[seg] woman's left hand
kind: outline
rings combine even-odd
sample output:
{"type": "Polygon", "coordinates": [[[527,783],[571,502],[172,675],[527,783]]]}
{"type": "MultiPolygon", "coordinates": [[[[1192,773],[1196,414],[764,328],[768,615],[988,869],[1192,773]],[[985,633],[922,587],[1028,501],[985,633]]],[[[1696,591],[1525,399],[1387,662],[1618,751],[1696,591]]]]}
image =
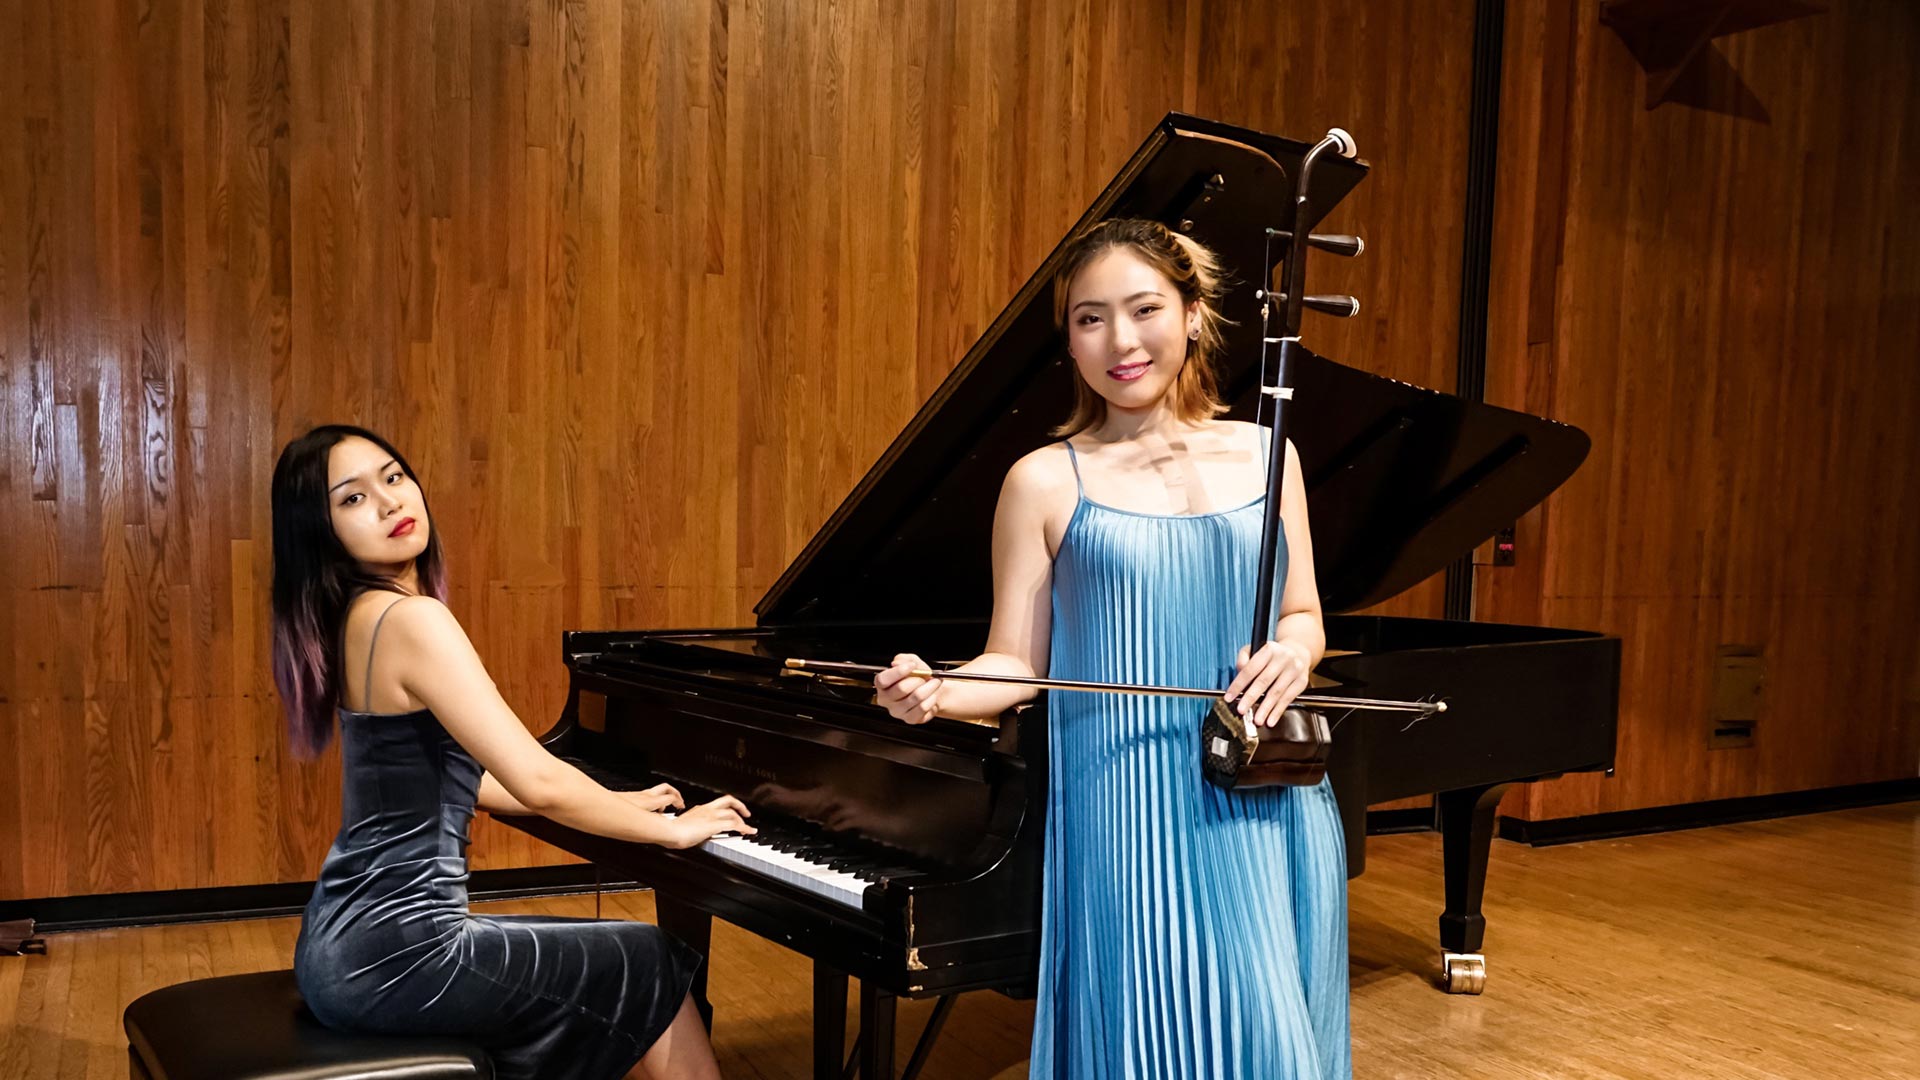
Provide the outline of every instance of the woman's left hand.
{"type": "Polygon", "coordinates": [[[618,793],[625,799],[642,810],[650,811],[658,811],[669,808],[684,809],[685,803],[680,793],[672,785],[663,783],[642,791],[631,791],[618,793]]]}
{"type": "Polygon", "coordinates": [[[1309,685],[1312,658],[1308,648],[1294,641],[1283,639],[1268,642],[1250,657],[1246,646],[1241,649],[1237,658],[1237,673],[1224,694],[1225,699],[1242,717],[1250,717],[1260,726],[1271,726],[1284,709],[1309,685]]]}

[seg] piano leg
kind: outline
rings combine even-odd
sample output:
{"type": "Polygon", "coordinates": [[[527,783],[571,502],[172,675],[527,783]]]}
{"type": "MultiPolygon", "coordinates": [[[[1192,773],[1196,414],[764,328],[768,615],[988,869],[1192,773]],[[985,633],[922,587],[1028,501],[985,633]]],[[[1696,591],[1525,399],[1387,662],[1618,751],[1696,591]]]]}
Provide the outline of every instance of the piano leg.
{"type": "Polygon", "coordinates": [[[1501,783],[1439,793],[1436,802],[1443,839],[1446,908],[1439,921],[1443,958],[1443,983],[1448,993],[1480,994],[1485,986],[1485,960],[1481,951],[1486,923],[1481,910],[1497,806],[1509,784],[1501,783]]]}
{"type": "Polygon", "coordinates": [[[899,1080],[916,1080],[946,1020],[958,998],[959,994],[948,994],[940,997],[899,1080]]]}
{"type": "MultiPolygon", "coordinates": [[[[655,891],[656,923],[665,931],[700,954],[704,960],[710,958],[711,938],[711,915],[691,905],[678,902],[671,897],[655,891]]],[[[696,1006],[708,1031],[713,1031],[713,1010],[707,995],[707,977],[710,963],[703,963],[695,977],[691,990],[696,1006]]]]}
{"type": "Polygon", "coordinates": [[[860,1075],[863,1080],[894,1080],[894,1056],[896,999],[891,993],[862,979],[860,990],[861,1033],[860,1038],[860,1075]]]}
{"type": "Polygon", "coordinates": [[[815,958],[813,979],[814,1053],[813,1077],[817,1080],[840,1080],[845,1046],[847,976],[815,958]]]}

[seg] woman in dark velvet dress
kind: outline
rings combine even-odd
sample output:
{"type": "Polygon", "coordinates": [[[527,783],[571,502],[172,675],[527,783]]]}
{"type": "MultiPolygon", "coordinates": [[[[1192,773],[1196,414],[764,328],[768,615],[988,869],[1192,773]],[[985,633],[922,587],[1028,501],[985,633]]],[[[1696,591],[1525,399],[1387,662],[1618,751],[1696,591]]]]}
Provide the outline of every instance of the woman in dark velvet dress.
{"type": "Polygon", "coordinates": [[[442,601],[446,590],[440,550],[416,475],[392,445],[363,429],[327,425],[294,440],[282,451],[272,481],[274,671],[296,744],[311,752],[325,747],[338,720],[343,760],[343,821],[306,910],[295,956],[296,979],[312,1012],[330,1026],[367,1031],[462,1035],[488,1048],[498,1078],[708,1078],[720,1075],[705,1031],[688,993],[701,957],[654,926],[636,922],[472,915],[466,897],[468,827],[475,809],[539,814],[578,829],[624,840],[690,848],[725,830],[751,833],[744,806],[729,796],[687,811],[670,785],[624,794],[605,789],[541,747],[503,701],[460,625],[442,601]]]}

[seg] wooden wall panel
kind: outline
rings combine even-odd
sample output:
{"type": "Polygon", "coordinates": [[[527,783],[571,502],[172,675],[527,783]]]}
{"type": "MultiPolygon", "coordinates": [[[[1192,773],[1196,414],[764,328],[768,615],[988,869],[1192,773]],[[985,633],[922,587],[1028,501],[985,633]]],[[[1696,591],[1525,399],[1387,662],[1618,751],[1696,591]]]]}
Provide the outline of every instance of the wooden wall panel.
{"type": "Polygon", "coordinates": [[[1643,111],[1642,77],[1623,44],[1598,22],[1598,0],[1510,4],[1488,385],[1491,399],[1579,424],[1595,438],[1588,464],[1520,529],[1520,567],[1482,575],[1482,617],[1609,630],[1625,640],[1618,776],[1569,778],[1508,800],[1507,811],[1548,818],[1914,776],[1920,759],[1920,634],[1912,615],[1920,598],[1920,491],[1911,478],[1920,453],[1914,418],[1920,404],[1920,164],[1920,11],[1899,0],[1836,0],[1829,12],[1716,42],[1772,114],[1765,124],[1677,106],[1643,111]],[[1767,675],[1752,748],[1706,749],[1714,649],[1723,643],[1761,646],[1767,675]]]}
{"type": "MultiPolygon", "coordinates": [[[[1359,368],[1426,386],[1452,391],[1455,375],[1474,3],[1464,0],[1424,5],[1369,4],[1348,8],[1252,3],[1210,8],[1198,31],[1198,113],[1310,140],[1339,125],[1353,134],[1372,173],[1328,218],[1323,230],[1362,233],[1368,250],[1356,260],[1321,256],[1309,262],[1312,292],[1355,294],[1362,302],[1361,315],[1347,320],[1308,315],[1302,338],[1318,351],[1359,368]]],[[[1444,578],[1439,575],[1371,611],[1382,614],[1438,617],[1444,612],[1444,578]]],[[[1339,408],[1335,401],[1301,406],[1339,408]]]]}
{"type": "MultiPolygon", "coordinates": [[[[336,767],[286,755],[265,662],[268,473],[277,444],[312,422],[348,418],[388,431],[409,450],[452,532],[457,608],[528,724],[547,725],[564,686],[554,646],[560,628],[736,623],[1159,115],[1173,107],[1299,136],[1346,125],[1376,170],[1332,222],[1368,235],[1365,259],[1319,262],[1315,289],[1356,291],[1364,316],[1310,327],[1316,347],[1364,368],[1447,388],[1454,360],[1472,4],[1369,3],[1335,12],[1241,2],[882,4],[522,2],[312,5],[280,0],[178,0],[148,5],[0,0],[0,895],[37,896],[308,878],[336,819],[336,767]]],[[[1489,376],[1493,400],[1582,425],[1596,452],[1566,490],[1520,524],[1521,565],[1481,577],[1482,617],[1611,630],[1626,638],[1620,776],[1566,780],[1510,799],[1508,810],[1548,817],[1912,775],[1920,752],[1920,644],[1906,615],[1920,598],[1910,414],[1920,402],[1916,238],[1915,14],[1892,0],[1846,0],[1828,13],[1721,44],[1774,114],[1766,126],[1674,107],[1644,113],[1633,61],[1583,4],[1510,4],[1489,376]],[[1721,642],[1763,644],[1770,676],[1755,749],[1705,751],[1706,672],[1721,642]]],[[[547,863],[555,853],[483,823],[476,866],[547,863]]],[[[1437,580],[1384,609],[1437,615],[1437,580]]]]}
{"type": "MultiPolygon", "coordinates": [[[[1023,3],[531,0],[304,3],[293,0],[0,0],[0,756],[0,896],[26,897],[299,880],[312,875],[337,823],[336,762],[302,763],[285,751],[266,661],[270,464],[281,442],[314,422],[349,419],[391,434],[415,462],[450,544],[454,603],[509,701],[536,730],[558,715],[561,629],[741,623],[760,595],[1160,116],[1175,107],[1305,137],[1342,123],[1378,169],[1334,221],[1368,234],[1369,256],[1315,280],[1362,295],[1367,314],[1350,325],[1316,321],[1314,344],[1370,369],[1446,387],[1454,343],[1471,4],[1377,0],[1334,8],[1224,0],[1033,0],[1023,3]]],[[[483,821],[473,851],[479,868],[552,862],[557,854],[483,821]]],[[[1437,615],[1438,587],[1424,586],[1392,610],[1437,615]]]]}

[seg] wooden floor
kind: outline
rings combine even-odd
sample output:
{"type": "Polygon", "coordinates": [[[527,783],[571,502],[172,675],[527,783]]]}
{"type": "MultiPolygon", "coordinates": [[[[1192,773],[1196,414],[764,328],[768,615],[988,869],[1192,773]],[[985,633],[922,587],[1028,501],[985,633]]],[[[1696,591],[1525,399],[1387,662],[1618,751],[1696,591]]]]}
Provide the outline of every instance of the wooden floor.
{"type": "MultiPolygon", "coordinates": [[[[1758,823],[1544,849],[1497,843],[1489,887],[1488,985],[1483,997],[1447,996],[1434,988],[1434,924],[1440,897],[1437,838],[1429,834],[1374,838],[1368,872],[1353,884],[1351,910],[1354,1045],[1357,1077],[1920,1078],[1920,802],[1758,823]]],[[[124,1077],[126,1068],[118,1014],[128,1000],[149,989],[188,978],[288,965],[296,920],[278,919],[53,936],[46,957],[0,958],[0,1080],[124,1077]]],[[[809,966],[794,954],[721,924],[715,930],[712,996],[717,1010],[716,1045],[728,1077],[800,1078],[809,1063],[809,966]]],[[[1024,1058],[1032,1006],[987,993],[963,998],[924,1074],[928,1079],[985,1077],[1024,1058]]],[[[591,915],[592,896],[488,905],[494,911],[591,915]]],[[[604,896],[609,915],[650,918],[648,893],[604,896]]],[[[902,1009],[902,1059],[929,1007],[907,1002],[902,1009]]]]}

